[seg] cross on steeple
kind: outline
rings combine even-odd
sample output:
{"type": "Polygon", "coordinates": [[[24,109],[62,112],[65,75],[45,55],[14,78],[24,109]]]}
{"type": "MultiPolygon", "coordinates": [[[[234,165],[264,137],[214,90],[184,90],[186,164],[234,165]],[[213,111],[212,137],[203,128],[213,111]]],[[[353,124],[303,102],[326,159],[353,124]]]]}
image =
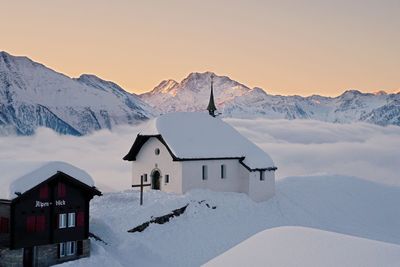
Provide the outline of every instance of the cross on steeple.
{"type": "Polygon", "coordinates": [[[214,74],[211,74],[211,91],[209,103],[207,109],[208,110],[210,115],[213,117],[217,116],[216,115],[215,112],[217,109],[215,105],[213,91],[213,82],[214,74]]]}

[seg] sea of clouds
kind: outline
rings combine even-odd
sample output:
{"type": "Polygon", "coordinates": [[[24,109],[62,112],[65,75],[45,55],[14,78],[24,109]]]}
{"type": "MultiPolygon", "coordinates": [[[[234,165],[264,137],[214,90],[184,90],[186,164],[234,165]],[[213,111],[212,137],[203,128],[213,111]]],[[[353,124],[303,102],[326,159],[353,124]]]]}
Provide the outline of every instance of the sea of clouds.
{"type": "MultiPolygon", "coordinates": [[[[394,126],[383,127],[364,123],[338,124],[306,120],[231,119],[226,119],[227,122],[271,155],[278,169],[276,173],[278,179],[288,176],[334,174],[359,177],[381,183],[400,186],[400,127],[394,126]]],[[[0,138],[0,160],[49,161],[65,161],[84,169],[92,175],[96,181],[98,187],[105,191],[121,190],[130,188],[131,182],[131,163],[121,160],[129,150],[142,125],[118,127],[112,131],[104,130],[82,137],[64,136],[56,134],[51,129],[40,128],[34,136],[24,137],[9,136],[0,138]]]]}

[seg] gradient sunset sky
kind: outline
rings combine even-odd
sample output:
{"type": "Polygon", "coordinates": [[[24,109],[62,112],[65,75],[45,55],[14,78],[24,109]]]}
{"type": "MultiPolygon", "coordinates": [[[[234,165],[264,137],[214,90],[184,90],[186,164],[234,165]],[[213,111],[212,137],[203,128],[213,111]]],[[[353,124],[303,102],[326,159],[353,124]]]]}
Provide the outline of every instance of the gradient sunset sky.
{"type": "Polygon", "coordinates": [[[162,80],[171,78],[179,81],[192,72],[212,71],[220,75],[226,75],[251,87],[258,86],[273,94],[290,95],[294,94],[305,95],[318,94],[335,96],[347,89],[356,89],[366,92],[382,90],[389,92],[400,92],[400,0],[338,0],[324,1],[300,0],[296,1],[226,0],[181,1],[173,0],[154,1],[114,0],[40,0],[12,1],[0,0],[0,49],[14,55],[24,55],[68,76],[76,77],[83,73],[92,73],[102,78],[116,82],[128,91],[139,93],[150,90],[162,80]]]}

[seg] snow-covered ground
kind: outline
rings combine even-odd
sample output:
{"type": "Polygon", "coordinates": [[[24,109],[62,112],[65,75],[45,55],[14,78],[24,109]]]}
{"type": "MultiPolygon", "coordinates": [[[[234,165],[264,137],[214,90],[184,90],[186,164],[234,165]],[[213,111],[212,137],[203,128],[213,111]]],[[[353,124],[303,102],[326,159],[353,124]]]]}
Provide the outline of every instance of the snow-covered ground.
{"type": "MultiPolygon", "coordinates": [[[[93,241],[93,257],[65,265],[69,266],[106,266],[102,260],[106,259],[109,266],[199,266],[205,263],[262,230],[283,226],[303,226],[373,240],[393,244],[389,245],[376,246],[382,249],[391,248],[388,252],[392,257],[395,250],[400,252],[400,217],[399,208],[396,203],[400,203],[400,188],[381,185],[353,177],[337,176],[300,176],[281,179],[277,184],[277,194],[272,200],[261,203],[254,203],[245,194],[229,193],[218,193],[207,191],[193,191],[183,196],[152,191],[145,194],[144,206],[139,206],[139,193],[130,191],[108,194],[94,200],[91,205],[92,210],[91,231],[109,244],[93,241]],[[189,203],[189,207],[184,214],[163,225],[153,224],[141,233],[127,233],[128,230],[149,220],[153,216],[160,216],[189,203]],[[206,204],[217,207],[216,209],[208,208],[206,204]]],[[[270,251],[266,248],[275,244],[266,245],[259,250],[267,257],[290,251],[270,251]]],[[[371,256],[362,254],[371,250],[363,245],[360,249],[354,248],[354,257],[371,256]]],[[[347,246],[361,244],[352,238],[346,238],[340,243],[347,246]]],[[[304,259],[304,262],[299,261],[297,266],[309,266],[311,259],[304,259]]],[[[332,254],[341,253],[339,249],[332,248],[332,254]]],[[[382,254],[377,252],[378,260],[382,260],[382,254]]],[[[379,266],[386,266],[386,261],[381,261],[379,266]]],[[[326,244],[334,241],[320,240],[326,244]]],[[[319,262],[321,257],[317,256],[315,263],[319,262]]],[[[332,239],[343,238],[338,235],[332,239]]]]}
{"type": "Polygon", "coordinates": [[[299,266],[299,262],[304,266],[322,266],[327,267],[331,266],[354,267],[398,266],[400,259],[400,246],[339,234],[307,228],[299,227],[278,227],[259,233],[238,245],[215,259],[204,265],[206,267],[219,267],[223,266],[238,267],[246,266],[250,267],[255,266],[299,266]]]}
{"type": "MultiPolygon", "coordinates": [[[[400,176],[398,170],[400,163],[400,127],[381,127],[362,123],[343,125],[311,121],[284,121],[227,119],[233,126],[269,153],[278,167],[276,196],[268,202],[254,203],[244,194],[194,191],[182,196],[153,191],[145,194],[144,206],[138,206],[139,194],[130,190],[130,164],[121,159],[127,153],[138,131],[137,127],[123,127],[113,132],[101,131],[85,137],[58,136],[46,129],[42,129],[34,137],[14,137],[0,138],[0,160],[60,160],[69,162],[89,172],[103,191],[109,191],[102,197],[96,197],[91,204],[91,231],[109,244],[93,241],[92,257],[64,265],[71,266],[196,266],[204,264],[257,233],[265,230],[283,226],[302,226],[352,236],[348,238],[335,234],[326,243],[341,239],[341,244],[360,244],[360,254],[355,253],[355,257],[371,256],[368,248],[375,247],[356,241],[355,237],[388,243],[392,245],[375,245],[395,252],[400,245],[400,176]],[[152,225],[141,233],[127,233],[128,230],[156,216],[164,214],[189,203],[189,207],[184,214],[163,225],[152,225]],[[122,192],[109,192],[116,190],[126,190],[122,192]],[[208,208],[206,203],[217,208],[208,208]]],[[[298,266],[309,266],[310,261],[299,262],[298,266]]],[[[398,260],[390,254],[387,260],[398,260]]],[[[378,265],[385,266],[390,261],[378,265]]],[[[272,250],[271,257],[277,252],[272,250]]],[[[268,251],[260,250],[267,255],[268,251]]]]}

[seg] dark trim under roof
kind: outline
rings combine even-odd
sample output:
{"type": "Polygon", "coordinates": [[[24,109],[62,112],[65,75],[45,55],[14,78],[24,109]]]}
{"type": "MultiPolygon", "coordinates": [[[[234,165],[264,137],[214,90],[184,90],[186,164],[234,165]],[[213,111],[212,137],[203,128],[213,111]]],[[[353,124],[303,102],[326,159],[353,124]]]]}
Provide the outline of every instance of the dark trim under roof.
{"type": "Polygon", "coordinates": [[[221,157],[199,158],[180,158],[175,155],[169,147],[168,145],[160,134],[156,135],[142,135],[138,134],[130,150],[127,155],[122,160],[131,161],[136,161],[136,157],[142,147],[149,139],[153,137],[158,139],[167,149],[174,161],[188,161],[211,160],[226,160],[237,159],[247,170],[252,171],[273,171],[277,170],[277,167],[257,168],[253,169],[246,165],[243,161],[246,157],[221,157]]]}
{"type": "Polygon", "coordinates": [[[130,150],[127,155],[123,158],[123,160],[130,161],[135,161],[137,155],[142,147],[149,139],[153,137],[158,139],[161,143],[163,143],[172,157],[174,161],[178,161],[179,160],[173,153],[165,141],[160,134],[156,135],[142,135],[138,134],[130,150]]]}
{"type": "Polygon", "coordinates": [[[56,173],[45,180],[36,185],[22,193],[18,192],[13,192],[18,196],[9,201],[14,202],[16,201],[29,192],[38,188],[43,184],[50,182],[55,179],[61,176],[68,178],[68,182],[69,182],[89,192],[94,196],[95,195],[100,196],[103,194],[94,186],[90,186],[83,182],[61,171],[57,171],[57,173],[56,173]]]}

